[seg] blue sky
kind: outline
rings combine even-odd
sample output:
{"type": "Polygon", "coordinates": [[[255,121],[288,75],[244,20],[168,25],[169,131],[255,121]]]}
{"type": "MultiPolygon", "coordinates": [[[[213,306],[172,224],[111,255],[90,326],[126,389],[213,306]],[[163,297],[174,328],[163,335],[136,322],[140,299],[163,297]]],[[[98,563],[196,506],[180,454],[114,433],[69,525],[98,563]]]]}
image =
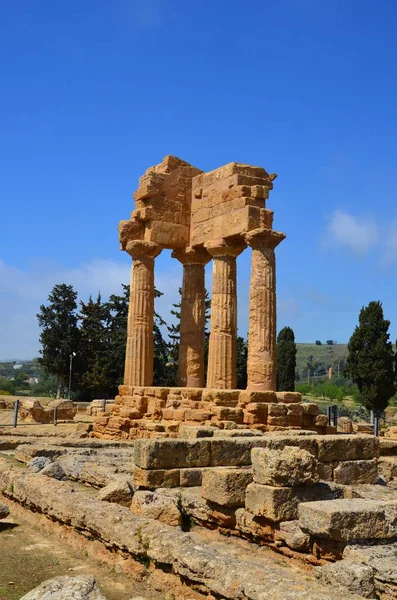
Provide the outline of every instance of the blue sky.
{"type": "MultiPolygon", "coordinates": [[[[331,338],[346,343],[355,325],[360,307],[373,299],[382,300],[394,340],[397,335],[396,277],[397,273],[397,46],[395,39],[397,4],[392,0],[311,0],[187,2],[180,0],[113,0],[70,0],[66,3],[47,0],[0,0],[0,204],[0,358],[27,358],[38,354],[38,333],[35,314],[55,283],[73,283],[83,299],[101,289],[104,296],[119,290],[121,281],[129,281],[129,257],[119,252],[116,224],[134,208],[131,196],[144,169],[172,153],[206,171],[231,161],[260,165],[279,174],[267,205],[275,211],[275,227],[288,235],[278,249],[278,326],[292,325],[299,343],[331,338]]],[[[165,292],[158,308],[166,317],[181,280],[181,266],[164,251],[156,263],[157,286],[165,292]]],[[[246,333],[250,258],[248,250],[239,259],[239,333],[246,333]]]]}

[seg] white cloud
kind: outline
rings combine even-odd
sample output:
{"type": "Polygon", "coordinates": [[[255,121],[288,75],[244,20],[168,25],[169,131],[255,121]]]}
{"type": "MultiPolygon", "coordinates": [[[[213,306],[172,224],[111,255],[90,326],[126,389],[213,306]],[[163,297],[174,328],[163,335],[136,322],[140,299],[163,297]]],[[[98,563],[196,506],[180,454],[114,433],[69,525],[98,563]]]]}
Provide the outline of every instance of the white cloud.
{"type": "MultiPolygon", "coordinates": [[[[0,359],[15,358],[31,358],[38,355],[39,345],[39,330],[36,317],[40,305],[46,302],[48,295],[55,284],[64,283],[73,285],[79,295],[79,299],[86,300],[90,294],[94,297],[100,291],[103,299],[107,299],[111,293],[120,294],[122,283],[130,283],[130,263],[128,259],[121,261],[95,259],[75,268],[66,268],[50,262],[35,262],[25,269],[13,267],[0,260],[0,359]]],[[[155,273],[157,288],[165,294],[156,301],[156,310],[168,320],[172,303],[178,300],[178,292],[182,279],[182,270],[178,261],[162,261],[155,273]]]]}
{"type": "Polygon", "coordinates": [[[395,217],[387,229],[386,237],[383,252],[383,259],[382,261],[384,265],[388,265],[397,261],[397,219],[395,217]]]}
{"type": "Polygon", "coordinates": [[[364,256],[375,246],[378,240],[378,226],[374,220],[369,218],[356,217],[337,208],[333,213],[326,229],[323,243],[327,249],[337,246],[343,247],[347,249],[353,254],[357,256],[364,256]]]}

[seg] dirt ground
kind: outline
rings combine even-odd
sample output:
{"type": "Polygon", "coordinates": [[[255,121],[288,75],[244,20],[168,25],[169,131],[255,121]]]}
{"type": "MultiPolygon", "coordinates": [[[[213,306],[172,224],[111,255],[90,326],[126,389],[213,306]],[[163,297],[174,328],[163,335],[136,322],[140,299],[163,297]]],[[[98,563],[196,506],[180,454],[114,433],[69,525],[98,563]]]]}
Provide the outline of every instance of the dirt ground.
{"type": "Polygon", "coordinates": [[[88,556],[86,551],[80,548],[74,548],[69,544],[39,527],[32,524],[14,512],[6,519],[0,522],[0,600],[19,600],[22,596],[45,580],[62,575],[90,574],[94,576],[98,585],[108,600],[127,600],[141,595],[148,600],[171,600],[173,596],[169,593],[154,590],[142,581],[135,581],[122,572],[118,573],[111,567],[88,556]]]}

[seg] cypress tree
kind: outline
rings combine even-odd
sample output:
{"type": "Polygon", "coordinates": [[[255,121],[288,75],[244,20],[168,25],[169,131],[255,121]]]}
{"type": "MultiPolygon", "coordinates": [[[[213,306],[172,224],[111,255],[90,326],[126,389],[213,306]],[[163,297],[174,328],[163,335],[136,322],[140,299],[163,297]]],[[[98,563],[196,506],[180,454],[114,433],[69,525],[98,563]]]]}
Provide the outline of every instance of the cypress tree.
{"type": "Polygon", "coordinates": [[[297,353],[296,347],[294,333],[290,327],[284,327],[279,333],[277,339],[277,391],[294,391],[295,387],[296,351],[297,353]]]}
{"type": "Polygon", "coordinates": [[[356,327],[349,341],[348,348],[348,356],[344,372],[345,376],[350,377],[357,385],[362,397],[362,402],[367,409],[374,410],[378,414],[386,408],[390,399],[396,393],[395,358],[388,332],[390,321],[384,319],[382,304],[378,301],[371,301],[368,306],[362,308],[359,315],[359,323],[356,327]]]}

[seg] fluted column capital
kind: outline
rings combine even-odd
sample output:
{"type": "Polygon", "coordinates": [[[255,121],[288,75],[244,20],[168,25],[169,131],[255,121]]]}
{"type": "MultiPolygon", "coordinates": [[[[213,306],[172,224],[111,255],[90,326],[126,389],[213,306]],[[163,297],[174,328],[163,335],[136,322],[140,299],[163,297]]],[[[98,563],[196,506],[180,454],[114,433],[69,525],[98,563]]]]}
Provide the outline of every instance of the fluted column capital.
{"type": "Polygon", "coordinates": [[[126,244],[125,249],[128,254],[134,259],[139,259],[150,258],[154,259],[160,254],[162,250],[162,246],[154,242],[141,240],[129,240],[126,244]]]}
{"type": "Polygon", "coordinates": [[[211,255],[204,249],[199,249],[188,247],[182,250],[174,250],[171,255],[173,259],[174,258],[180,261],[184,265],[201,265],[205,266],[211,259],[211,255]]]}
{"type": "Polygon", "coordinates": [[[230,256],[235,258],[244,250],[246,246],[242,239],[237,242],[231,242],[222,238],[216,240],[212,240],[205,243],[204,246],[207,251],[212,257],[225,256],[230,256]]]}
{"type": "Polygon", "coordinates": [[[253,248],[270,248],[274,249],[276,247],[286,238],[286,234],[281,232],[268,229],[255,229],[245,234],[245,239],[248,245],[249,245],[253,248]]]}

